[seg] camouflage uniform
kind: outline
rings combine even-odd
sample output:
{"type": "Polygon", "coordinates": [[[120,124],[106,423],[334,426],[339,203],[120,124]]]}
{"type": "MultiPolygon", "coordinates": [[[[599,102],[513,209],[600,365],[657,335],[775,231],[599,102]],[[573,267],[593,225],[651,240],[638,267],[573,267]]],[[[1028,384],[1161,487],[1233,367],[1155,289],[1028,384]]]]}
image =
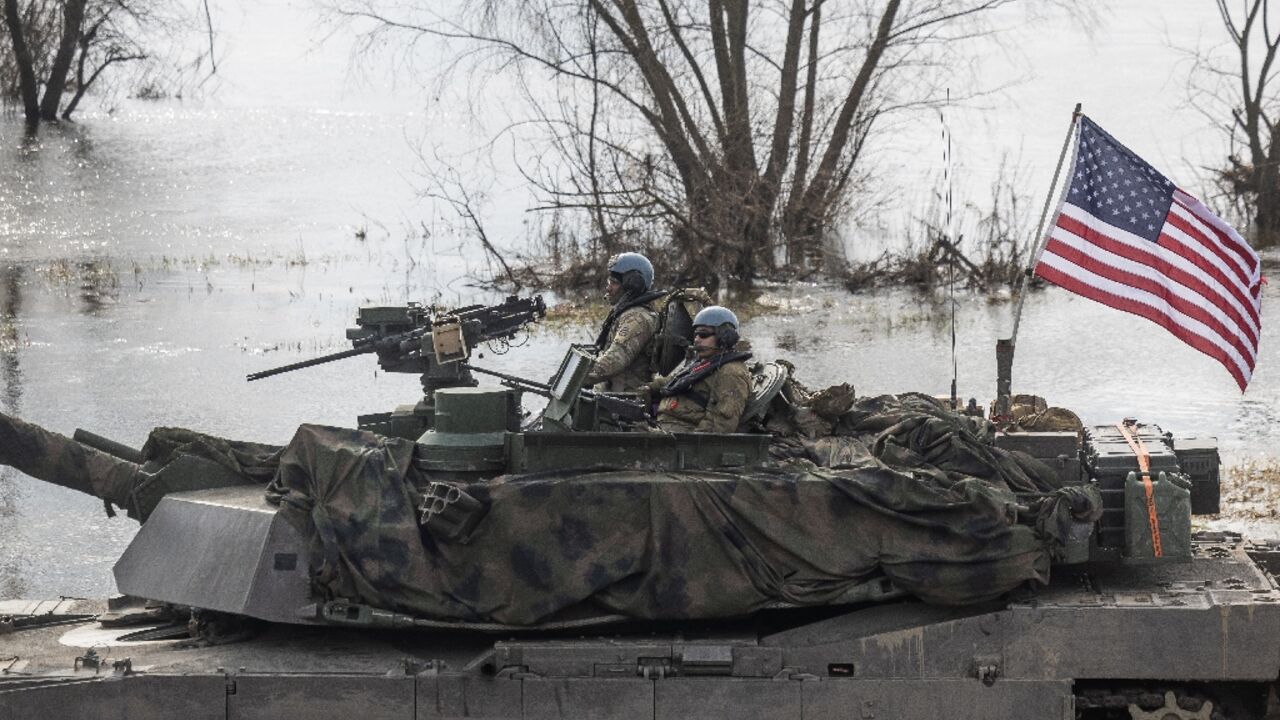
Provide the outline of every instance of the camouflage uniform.
{"type": "Polygon", "coordinates": [[[649,346],[659,327],[659,316],[647,303],[624,310],[613,324],[607,344],[597,357],[595,365],[586,379],[586,384],[595,385],[597,390],[607,392],[636,392],[648,383],[653,373],[650,367],[649,346]]]}
{"type": "MultiPolygon", "coordinates": [[[[687,394],[660,398],[657,408],[657,423],[663,430],[674,432],[732,433],[737,431],[752,390],[752,377],[744,359],[727,363],[692,386],[692,391],[708,399],[705,408],[687,394]]],[[[654,390],[660,389],[673,377],[674,374],[653,381],[650,386],[654,390]]],[[[749,346],[741,341],[734,349],[742,352],[749,346]]]]}

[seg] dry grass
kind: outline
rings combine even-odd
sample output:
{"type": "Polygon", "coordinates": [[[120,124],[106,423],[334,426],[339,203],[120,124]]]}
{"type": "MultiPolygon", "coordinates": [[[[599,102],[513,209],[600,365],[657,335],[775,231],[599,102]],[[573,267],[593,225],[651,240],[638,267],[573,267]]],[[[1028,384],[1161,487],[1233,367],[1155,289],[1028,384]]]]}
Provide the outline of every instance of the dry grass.
{"type": "Polygon", "coordinates": [[[1224,466],[1221,481],[1221,513],[1219,517],[1248,520],[1269,520],[1280,519],[1280,459],[1265,457],[1224,466]]]}
{"type": "Polygon", "coordinates": [[[559,329],[571,326],[599,324],[609,311],[608,305],[602,298],[598,300],[562,301],[549,307],[545,317],[541,324],[550,329],[559,329]]]}
{"type": "MultiPolygon", "coordinates": [[[[801,295],[765,289],[759,289],[732,295],[720,301],[734,312],[741,322],[763,315],[774,316],[798,315],[818,309],[830,310],[834,303],[831,297],[815,297],[807,294],[801,295]]],[[[608,314],[610,306],[601,292],[594,297],[580,300],[564,300],[549,307],[546,316],[541,325],[553,330],[573,326],[587,325],[598,326],[608,314]]]]}

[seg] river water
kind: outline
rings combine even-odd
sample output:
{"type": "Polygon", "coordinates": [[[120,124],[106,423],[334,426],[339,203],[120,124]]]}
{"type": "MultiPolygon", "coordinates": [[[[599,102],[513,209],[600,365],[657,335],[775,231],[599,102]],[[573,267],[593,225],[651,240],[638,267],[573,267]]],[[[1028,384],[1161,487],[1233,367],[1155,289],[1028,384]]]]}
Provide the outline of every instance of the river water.
{"type": "MultiPolygon", "coordinates": [[[[154,426],[175,425],[240,439],[285,443],[300,422],[350,425],[358,414],[387,410],[418,397],[415,376],[381,374],[369,358],[350,359],[248,384],[246,373],[347,348],[344,332],[362,305],[494,300],[470,279],[485,273],[483,258],[415,189],[422,164],[411,148],[442,110],[422,111],[414,99],[365,87],[358,95],[324,95],[320,75],[337,67],[330,56],[276,49],[269,60],[243,50],[224,66],[224,90],[195,100],[148,102],[118,99],[85,108],[75,124],[28,138],[12,116],[0,120],[0,408],[68,435],[78,426],[138,447],[154,426]],[[270,95],[249,80],[256,58],[298,71],[308,95],[270,95]]],[[[1031,295],[1023,314],[1014,371],[1015,391],[1036,392],[1098,424],[1133,415],[1178,433],[1218,436],[1228,463],[1272,459],[1277,450],[1280,368],[1274,365],[1275,325],[1264,323],[1261,358],[1252,385],[1243,396],[1223,369],[1148,323],[1051,288],[1031,295]]],[[[835,288],[792,285],[765,289],[744,329],[760,358],[790,358],[810,386],[851,381],[861,394],[915,390],[945,394],[955,373],[961,395],[984,402],[995,393],[994,341],[1010,331],[1010,302],[978,296],[924,297],[905,291],[856,296],[835,288]]],[[[0,598],[103,595],[115,591],[109,568],[137,529],[131,519],[105,517],[99,501],[0,468],[0,598]]],[[[524,346],[484,358],[488,366],[537,378],[549,376],[568,344],[592,339],[590,327],[564,323],[535,329],[524,346]]],[[[254,28],[253,11],[278,20],[301,11],[289,2],[233,5],[227,34],[254,28]]],[[[511,208],[494,207],[495,218],[516,226],[511,208]]],[[[1264,305],[1280,291],[1266,286],[1264,305]]]]}

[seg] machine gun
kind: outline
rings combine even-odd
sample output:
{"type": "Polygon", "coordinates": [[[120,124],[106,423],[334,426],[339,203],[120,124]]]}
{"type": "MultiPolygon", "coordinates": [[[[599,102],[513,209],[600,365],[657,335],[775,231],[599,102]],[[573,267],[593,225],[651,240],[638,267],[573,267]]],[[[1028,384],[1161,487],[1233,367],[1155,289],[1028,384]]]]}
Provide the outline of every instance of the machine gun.
{"type": "MultiPolygon", "coordinates": [[[[469,357],[470,351],[483,342],[507,341],[529,324],[545,316],[546,308],[541,295],[526,299],[511,295],[503,303],[490,306],[474,305],[452,310],[425,308],[416,303],[394,307],[366,307],[359,310],[356,328],[348,328],[346,335],[354,346],[350,349],[250,374],[246,378],[251,381],[364,354],[377,353],[380,366],[386,371],[430,373],[433,366],[450,364],[469,357]]],[[[474,381],[463,384],[475,385],[474,381]]]]}
{"type": "Polygon", "coordinates": [[[433,395],[435,390],[446,387],[469,387],[477,384],[465,360],[478,345],[486,342],[495,353],[501,354],[511,347],[509,341],[528,325],[546,316],[546,306],[541,296],[528,297],[510,296],[504,302],[490,306],[472,305],[454,309],[441,309],[413,303],[403,306],[360,308],[355,326],[345,333],[354,346],[350,349],[250,374],[246,379],[251,381],[364,354],[376,354],[380,368],[387,372],[420,374],[424,397],[414,406],[403,406],[394,412],[362,416],[358,420],[359,427],[383,433],[413,438],[430,424],[433,413],[433,395]]]}

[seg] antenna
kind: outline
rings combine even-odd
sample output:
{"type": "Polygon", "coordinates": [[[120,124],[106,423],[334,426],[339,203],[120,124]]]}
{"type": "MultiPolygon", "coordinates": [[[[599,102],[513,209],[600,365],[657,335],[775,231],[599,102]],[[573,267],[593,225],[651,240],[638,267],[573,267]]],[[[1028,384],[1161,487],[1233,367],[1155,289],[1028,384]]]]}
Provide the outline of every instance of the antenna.
{"type": "Polygon", "coordinates": [[[955,278],[955,255],[958,250],[955,234],[953,206],[953,183],[951,141],[951,134],[944,110],[949,104],[950,89],[947,87],[944,107],[939,109],[943,148],[943,158],[946,212],[946,237],[943,241],[950,245],[948,254],[948,290],[951,314],[951,356],[953,367],[953,372],[950,389],[950,406],[953,410],[959,408],[957,391],[958,375],[956,321],[955,278]]]}

